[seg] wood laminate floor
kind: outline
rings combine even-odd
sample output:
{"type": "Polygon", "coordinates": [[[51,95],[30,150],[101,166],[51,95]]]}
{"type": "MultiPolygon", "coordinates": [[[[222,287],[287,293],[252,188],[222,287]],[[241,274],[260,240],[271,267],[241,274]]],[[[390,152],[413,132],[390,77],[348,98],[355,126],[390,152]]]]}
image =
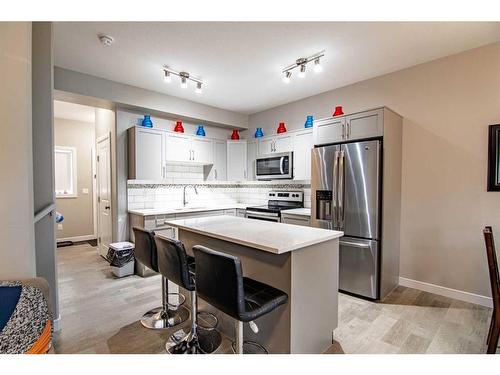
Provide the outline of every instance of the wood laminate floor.
{"type": "MultiPolygon", "coordinates": [[[[171,331],[151,330],[142,327],[139,320],[143,313],[161,304],[161,282],[159,276],[143,278],[137,276],[115,279],[107,262],[97,255],[96,249],[87,244],[58,248],[59,297],[62,330],[54,335],[54,348],[57,353],[165,353],[164,344],[171,331]]],[[[404,287],[399,287],[381,303],[375,303],[342,294],[339,298],[339,326],[334,332],[335,342],[329,349],[327,353],[485,353],[485,342],[491,316],[491,309],[404,287]]],[[[230,351],[229,342],[226,338],[220,351],[226,353],[230,351]]]]}

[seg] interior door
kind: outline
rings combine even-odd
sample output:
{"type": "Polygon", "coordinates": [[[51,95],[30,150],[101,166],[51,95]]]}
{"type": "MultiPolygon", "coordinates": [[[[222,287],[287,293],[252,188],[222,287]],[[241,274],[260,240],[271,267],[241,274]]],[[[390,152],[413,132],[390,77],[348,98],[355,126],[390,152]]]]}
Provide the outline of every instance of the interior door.
{"type": "MultiPolygon", "coordinates": [[[[344,187],[343,191],[342,204],[339,204],[339,209],[344,212],[339,215],[343,218],[343,224],[341,221],[341,228],[344,232],[346,236],[350,236],[371,239],[379,239],[379,222],[380,178],[381,141],[376,140],[346,144],[342,145],[341,154],[343,153],[344,187]]],[[[343,164],[339,162],[339,169],[343,164]]]]}
{"type": "Polygon", "coordinates": [[[98,237],[98,253],[102,256],[106,256],[109,246],[112,241],[112,208],[111,203],[112,199],[111,180],[111,149],[110,134],[97,139],[97,199],[98,221],[97,231],[98,237]]]}

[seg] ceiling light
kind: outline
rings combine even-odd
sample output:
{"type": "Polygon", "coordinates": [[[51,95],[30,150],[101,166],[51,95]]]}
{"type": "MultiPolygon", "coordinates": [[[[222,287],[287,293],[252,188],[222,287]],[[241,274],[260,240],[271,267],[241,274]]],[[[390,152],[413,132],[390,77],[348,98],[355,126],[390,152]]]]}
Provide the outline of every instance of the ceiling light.
{"type": "Polygon", "coordinates": [[[303,78],[306,76],[307,64],[308,64],[314,61],[314,72],[318,73],[322,71],[322,66],[320,63],[320,58],[324,56],[324,50],[320,52],[308,57],[304,57],[296,59],[294,63],[286,67],[282,71],[283,75],[283,82],[289,83],[294,69],[299,69],[298,77],[303,78]]]}
{"type": "Polygon", "coordinates": [[[305,75],[306,70],[306,66],[307,65],[303,64],[300,66],[300,70],[298,74],[298,77],[303,78],[304,78],[306,74],[305,75]]]}
{"type": "Polygon", "coordinates": [[[320,73],[322,70],[322,65],[320,63],[320,59],[318,58],[314,60],[314,67],[313,69],[315,73],[320,73]]]}
{"type": "Polygon", "coordinates": [[[179,72],[172,69],[166,65],[163,67],[164,75],[164,81],[168,83],[171,82],[173,76],[177,76],[180,77],[181,83],[180,85],[183,89],[188,87],[188,81],[192,81],[192,82],[196,83],[195,93],[202,93],[202,89],[203,81],[199,78],[190,75],[190,73],[183,71],[179,72]]]}
{"type": "Polygon", "coordinates": [[[169,71],[165,70],[164,73],[164,82],[169,83],[171,82],[171,76],[169,71]]]}
{"type": "Polygon", "coordinates": [[[285,72],[285,76],[283,78],[283,82],[288,84],[290,82],[290,78],[292,74],[290,71],[286,71],[288,72],[285,72]]]}

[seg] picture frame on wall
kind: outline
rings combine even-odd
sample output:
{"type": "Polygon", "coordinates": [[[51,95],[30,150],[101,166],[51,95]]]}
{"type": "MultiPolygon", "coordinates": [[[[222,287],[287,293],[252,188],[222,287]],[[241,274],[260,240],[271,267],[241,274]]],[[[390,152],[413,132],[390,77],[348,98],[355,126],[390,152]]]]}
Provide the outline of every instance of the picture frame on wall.
{"type": "Polygon", "coordinates": [[[488,172],[487,191],[500,191],[500,124],[489,125],[488,138],[488,172]]]}

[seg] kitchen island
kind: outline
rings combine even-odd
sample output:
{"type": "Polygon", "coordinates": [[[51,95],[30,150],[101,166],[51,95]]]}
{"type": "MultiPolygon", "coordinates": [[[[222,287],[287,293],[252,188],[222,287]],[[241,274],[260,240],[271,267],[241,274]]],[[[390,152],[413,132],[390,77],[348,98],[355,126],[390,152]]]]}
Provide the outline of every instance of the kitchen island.
{"type": "MultiPolygon", "coordinates": [[[[192,246],[201,245],[239,257],[241,261],[244,275],[283,290],[289,297],[287,304],[260,318],[255,322],[259,328],[257,335],[245,324],[244,339],[258,342],[266,347],[270,353],[323,353],[332,343],[332,332],[337,327],[338,315],[338,258],[339,240],[343,232],[229,216],[220,216],[167,221],[168,225],[177,228],[179,240],[183,242],[188,253],[192,254],[192,246]]],[[[205,305],[200,301],[201,307],[214,313],[219,317],[219,329],[230,338],[234,338],[234,320],[211,306],[205,305]]]]}

